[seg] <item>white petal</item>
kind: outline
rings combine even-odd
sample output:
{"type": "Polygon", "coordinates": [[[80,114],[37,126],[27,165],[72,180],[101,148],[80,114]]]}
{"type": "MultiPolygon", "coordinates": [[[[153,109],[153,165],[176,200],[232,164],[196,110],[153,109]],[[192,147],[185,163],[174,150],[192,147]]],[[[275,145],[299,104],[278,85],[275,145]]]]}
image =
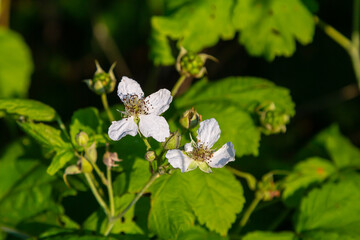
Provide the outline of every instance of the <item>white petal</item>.
{"type": "Polygon", "coordinates": [[[193,160],[184,154],[181,150],[175,149],[174,150],[170,150],[166,153],[166,157],[171,165],[175,168],[177,168],[181,169],[181,172],[186,172],[194,169],[188,169],[189,166],[192,161],[193,163],[193,160]]]}
{"type": "Polygon", "coordinates": [[[148,114],[152,114],[159,115],[166,111],[169,107],[170,103],[172,102],[172,98],[171,93],[169,90],[165,89],[160,89],[160,90],[152,94],[145,98],[145,102],[147,109],[148,114]]]}
{"type": "Polygon", "coordinates": [[[184,146],[185,153],[186,152],[192,152],[193,150],[192,144],[190,143],[186,143],[184,146]]]}
{"type": "Polygon", "coordinates": [[[213,118],[212,119],[208,119],[204,121],[201,122],[199,128],[197,132],[198,134],[197,139],[208,148],[210,148],[216,143],[220,136],[221,131],[217,121],[213,118]]]}
{"type": "Polygon", "coordinates": [[[111,139],[115,141],[119,140],[125,136],[128,135],[134,136],[137,134],[138,128],[132,117],[128,117],[130,118],[125,118],[119,121],[113,121],[111,125],[108,130],[108,134],[110,138],[111,139]]]}
{"type": "Polygon", "coordinates": [[[167,122],[164,117],[153,115],[140,115],[140,120],[139,125],[140,131],[144,137],[152,137],[159,142],[164,142],[166,138],[170,136],[170,132],[168,123],[167,122]]]}
{"type": "Polygon", "coordinates": [[[139,84],[134,80],[124,76],[120,82],[118,86],[118,95],[122,101],[126,95],[137,95],[137,96],[142,98],[144,95],[144,94],[139,84]]]}
{"type": "Polygon", "coordinates": [[[214,153],[212,158],[211,159],[207,161],[208,165],[213,168],[220,168],[226,165],[228,162],[236,160],[235,159],[235,151],[232,142],[227,142],[229,143],[224,144],[221,148],[214,153]]]}

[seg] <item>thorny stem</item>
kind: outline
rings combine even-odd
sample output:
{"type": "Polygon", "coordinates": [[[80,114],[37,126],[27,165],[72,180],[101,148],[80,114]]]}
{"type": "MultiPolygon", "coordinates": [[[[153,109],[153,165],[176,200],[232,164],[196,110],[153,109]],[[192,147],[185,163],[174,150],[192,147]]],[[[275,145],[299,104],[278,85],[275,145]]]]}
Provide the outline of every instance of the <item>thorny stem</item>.
{"type": "Polygon", "coordinates": [[[245,179],[246,180],[248,185],[251,190],[255,190],[256,189],[256,185],[257,181],[255,177],[249,173],[243,172],[229,166],[226,166],[227,169],[237,176],[245,179]]]}
{"type": "Polygon", "coordinates": [[[360,89],[360,48],[359,44],[360,40],[359,32],[360,10],[360,0],[354,0],[353,24],[353,31],[351,40],[346,37],[334,28],[320,19],[316,15],[314,20],[323,31],[331,38],[346,50],[350,57],[353,65],[354,71],[355,76],[357,80],[358,86],[360,89]]]}
{"type": "Polygon", "coordinates": [[[245,212],[240,222],[240,229],[245,226],[249,219],[249,218],[255,209],[258,204],[259,204],[263,197],[262,195],[258,194],[256,194],[254,199],[253,200],[250,205],[245,212]]]}
{"type": "Polygon", "coordinates": [[[173,97],[177,94],[179,89],[186,79],[186,76],[185,75],[181,75],[180,77],[174,86],[171,92],[171,94],[173,97]]]}
{"type": "Polygon", "coordinates": [[[95,186],[89,173],[84,173],[85,176],[91,190],[97,201],[102,208],[103,208],[106,215],[109,215],[109,209],[105,202],[104,201],[101,197],[95,186]]]}
{"type": "Polygon", "coordinates": [[[111,122],[115,120],[111,111],[110,110],[107,99],[107,97],[106,93],[102,93],[104,94],[101,94],[101,97],[102,103],[107,114],[110,121],[111,122]]]}
{"type": "Polygon", "coordinates": [[[112,228],[116,221],[122,218],[126,213],[126,212],[130,210],[132,206],[136,204],[136,203],[141,197],[144,193],[153,183],[160,175],[159,173],[154,173],[149,180],[139,193],[138,193],[134,199],[121,213],[109,220],[108,228],[107,229],[105,233],[105,236],[107,236],[110,232],[112,228]]]}

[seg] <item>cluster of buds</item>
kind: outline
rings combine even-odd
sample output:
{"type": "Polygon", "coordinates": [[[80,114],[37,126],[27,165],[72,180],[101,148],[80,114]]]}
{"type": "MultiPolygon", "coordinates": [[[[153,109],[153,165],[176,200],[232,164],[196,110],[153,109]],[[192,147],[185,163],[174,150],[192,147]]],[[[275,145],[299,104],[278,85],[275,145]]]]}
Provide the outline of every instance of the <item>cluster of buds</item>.
{"type": "Polygon", "coordinates": [[[273,174],[266,174],[262,179],[262,181],[258,183],[258,189],[257,194],[261,196],[263,201],[270,201],[274,199],[272,198],[280,197],[280,190],[278,189],[278,185],[274,183],[273,178],[273,174]]]}
{"type": "Polygon", "coordinates": [[[288,124],[290,120],[290,116],[282,111],[278,111],[276,108],[275,104],[272,102],[268,102],[260,105],[254,110],[258,114],[260,123],[261,124],[263,133],[267,135],[280,133],[281,132],[285,133],[286,131],[286,124],[288,124]]]}
{"type": "Polygon", "coordinates": [[[206,72],[206,68],[204,66],[207,59],[210,59],[217,62],[218,60],[214,57],[210,55],[206,54],[197,54],[192,52],[188,52],[187,50],[182,47],[181,46],[180,50],[176,63],[176,68],[180,75],[184,75],[188,77],[192,77],[199,78],[203,77],[206,72]]]}
{"type": "Polygon", "coordinates": [[[114,75],[113,70],[116,64],[114,62],[110,68],[108,73],[104,72],[104,71],[99,64],[98,61],[95,61],[96,67],[96,71],[94,75],[93,79],[89,79],[85,80],[85,82],[92,91],[99,95],[106,93],[111,93],[114,89],[116,84],[116,80],[114,75]]]}
{"type": "Polygon", "coordinates": [[[182,126],[186,129],[191,129],[196,127],[202,120],[202,116],[193,108],[192,109],[185,111],[182,115],[182,116],[179,121],[182,126]]]}

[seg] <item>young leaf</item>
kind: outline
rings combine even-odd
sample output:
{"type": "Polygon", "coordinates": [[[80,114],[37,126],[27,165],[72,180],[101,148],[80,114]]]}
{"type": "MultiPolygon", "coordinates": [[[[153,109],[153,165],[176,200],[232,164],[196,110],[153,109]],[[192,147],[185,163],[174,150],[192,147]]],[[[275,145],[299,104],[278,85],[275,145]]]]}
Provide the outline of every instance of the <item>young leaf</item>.
{"type": "Polygon", "coordinates": [[[203,116],[203,119],[215,118],[219,123],[222,132],[221,137],[216,146],[222,146],[225,142],[232,141],[234,145],[236,155],[241,156],[245,154],[258,154],[258,150],[261,132],[260,128],[257,127],[255,110],[258,105],[267,102],[273,102],[278,110],[290,116],[294,116],[294,104],[287,89],[275,85],[269,81],[263,79],[251,77],[230,77],[215,82],[207,83],[203,80],[194,85],[184,96],[175,101],[176,107],[182,112],[193,107],[203,116]]]}
{"type": "Polygon", "coordinates": [[[33,70],[33,65],[30,50],[21,36],[17,33],[7,29],[1,27],[0,32],[0,56],[2,56],[0,59],[0,98],[20,97],[24,97],[27,95],[28,89],[30,85],[30,77],[33,70]]]}
{"type": "Polygon", "coordinates": [[[314,157],[305,160],[297,164],[291,174],[286,177],[283,184],[284,190],[282,196],[284,200],[286,200],[294,195],[297,191],[304,190],[312,184],[321,182],[330,176],[336,171],[335,166],[329,161],[318,157],[314,157]]]}
{"type": "Polygon", "coordinates": [[[315,23],[312,15],[302,3],[301,0],[289,0],[285,1],[281,0],[264,1],[250,0],[238,0],[235,8],[233,21],[236,28],[240,30],[239,42],[243,44],[252,56],[264,56],[267,60],[271,61],[277,56],[290,56],[295,52],[296,46],[296,40],[305,45],[311,42],[313,38],[315,27],[315,23]]]}
{"type": "Polygon", "coordinates": [[[360,234],[359,221],[360,223],[360,207],[359,203],[360,195],[360,189],[354,181],[344,180],[338,183],[329,183],[325,185],[320,189],[315,189],[309,193],[307,197],[302,200],[298,215],[296,222],[296,231],[299,233],[305,232],[309,237],[304,239],[329,239],[327,238],[315,238],[311,235],[324,236],[339,235],[342,238],[333,238],[336,239],[346,239],[346,237],[356,239],[360,234]]]}
{"type": "Polygon", "coordinates": [[[247,234],[243,239],[244,240],[295,240],[297,239],[294,233],[290,232],[267,232],[255,231],[257,232],[252,232],[247,234]]]}
{"type": "Polygon", "coordinates": [[[34,100],[24,99],[0,99],[0,111],[3,111],[8,114],[16,115],[20,116],[24,116],[32,120],[39,121],[51,121],[55,120],[56,116],[56,112],[54,109],[47,105],[40,102],[34,100]]]}

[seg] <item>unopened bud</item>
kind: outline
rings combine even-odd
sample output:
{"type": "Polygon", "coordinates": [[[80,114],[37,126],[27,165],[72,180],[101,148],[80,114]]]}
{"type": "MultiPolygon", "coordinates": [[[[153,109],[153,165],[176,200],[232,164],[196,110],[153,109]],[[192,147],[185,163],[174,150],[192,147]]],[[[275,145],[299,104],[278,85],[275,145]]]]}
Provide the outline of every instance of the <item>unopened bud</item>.
{"type": "Polygon", "coordinates": [[[116,80],[114,75],[113,70],[115,66],[115,62],[111,67],[108,73],[104,72],[104,71],[99,64],[98,61],[95,61],[96,67],[96,71],[94,75],[93,79],[89,79],[85,81],[89,88],[97,94],[110,93],[114,90],[116,84],[116,80]]]}
{"type": "Polygon", "coordinates": [[[122,160],[118,158],[118,154],[115,152],[107,152],[109,151],[105,152],[104,156],[103,157],[103,161],[105,165],[109,168],[113,167],[117,167],[119,165],[115,163],[118,162],[122,161],[122,160]]]}
{"type": "Polygon", "coordinates": [[[77,163],[78,168],[80,169],[82,173],[88,173],[92,172],[93,168],[89,161],[85,158],[84,157],[80,157],[80,158],[77,163]]]}
{"type": "Polygon", "coordinates": [[[216,58],[206,54],[197,54],[192,52],[188,52],[185,48],[181,47],[180,52],[177,58],[176,67],[177,71],[182,75],[185,75],[189,77],[191,76],[193,77],[200,78],[206,73],[206,69],[204,65],[207,59],[210,59],[214,61],[218,61],[217,60],[216,58]]]}
{"type": "Polygon", "coordinates": [[[179,147],[181,143],[181,136],[179,132],[177,131],[175,132],[170,134],[170,135],[165,141],[163,144],[164,149],[168,150],[175,149],[179,148],[179,147]]]}
{"type": "Polygon", "coordinates": [[[196,127],[202,120],[202,116],[198,113],[197,112],[193,107],[192,109],[185,111],[179,121],[182,126],[187,129],[190,129],[196,127]]]}
{"type": "Polygon", "coordinates": [[[79,146],[85,147],[88,143],[89,139],[89,137],[87,133],[81,131],[81,132],[77,134],[75,138],[76,142],[79,146]]]}
{"type": "Polygon", "coordinates": [[[156,153],[153,151],[147,151],[145,155],[145,159],[150,162],[151,162],[156,159],[156,153]]]}
{"type": "Polygon", "coordinates": [[[274,134],[281,132],[286,132],[286,124],[288,124],[290,120],[290,116],[282,111],[278,110],[273,102],[269,102],[271,103],[266,103],[262,104],[254,110],[258,113],[259,117],[259,121],[262,127],[262,129],[263,133],[267,135],[274,134]]]}

